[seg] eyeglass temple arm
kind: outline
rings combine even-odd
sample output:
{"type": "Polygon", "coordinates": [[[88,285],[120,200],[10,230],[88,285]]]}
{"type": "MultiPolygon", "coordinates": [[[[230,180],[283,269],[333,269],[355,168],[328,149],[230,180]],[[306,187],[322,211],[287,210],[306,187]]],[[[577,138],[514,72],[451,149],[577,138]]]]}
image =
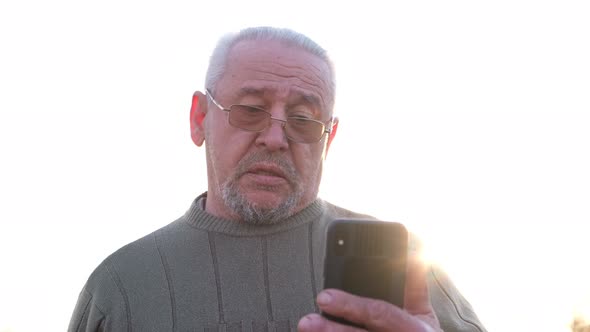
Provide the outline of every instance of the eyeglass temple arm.
{"type": "Polygon", "coordinates": [[[229,112],[230,110],[225,108],[216,101],[213,97],[209,89],[205,89],[206,94],[209,98],[214,104],[215,105],[220,109],[224,111],[229,112]]]}
{"type": "Polygon", "coordinates": [[[325,125],[324,133],[331,134],[334,124],[334,118],[333,115],[329,121],[329,123],[325,125]]]}

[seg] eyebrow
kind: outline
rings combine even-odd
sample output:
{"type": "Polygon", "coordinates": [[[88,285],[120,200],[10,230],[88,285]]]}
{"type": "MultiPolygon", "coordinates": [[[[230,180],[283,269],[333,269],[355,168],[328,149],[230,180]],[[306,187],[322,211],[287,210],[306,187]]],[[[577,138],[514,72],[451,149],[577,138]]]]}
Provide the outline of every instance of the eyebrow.
{"type": "Polygon", "coordinates": [[[264,94],[264,89],[262,89],[251,87],[243,87],[235,94],[236,99],[240,99],[245,96],[252,95],[257,96],[261,96],[261,98],[264,94]]]}
{"type": "Polygon", "coordinates": [[[306,103],[314,106],[321,110],[322,109],[320,100],[316,95],[305,93],[301,93],[300,91],[300,99],[304,100],[306,103]]]}
{"type": "MultiPolygon", "coordinates": [[[[301,101],[306,104],[311,105],[321,110],[322,108],[322,104],[320,98],[314,94],[306,93],[298,89],[294,91],[298,92],[297,93],[296,101],[299,102],[301,101]]],[[[235,95],[236,99],[240,99],[245,96],[251,95],[263,97],[266,91],[269,91],[269,89],[262,88],[248,87],[244,87],[239,90],[237,94],[235,95]]]]}

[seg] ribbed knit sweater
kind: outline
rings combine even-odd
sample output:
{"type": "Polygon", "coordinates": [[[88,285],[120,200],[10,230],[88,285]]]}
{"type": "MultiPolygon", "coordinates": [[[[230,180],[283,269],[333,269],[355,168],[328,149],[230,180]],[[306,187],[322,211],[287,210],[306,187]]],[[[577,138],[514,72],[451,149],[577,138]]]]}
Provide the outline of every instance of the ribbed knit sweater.
{"type": "MultiPolygon", "coordinates": [[[[218,218],[206,213],[203,208],[204,194],[195,200],[185,215],[168,225],[120,249],[104,260],[90,276],[80,295],[69,326],[69,331],[295,331],[299,319],[304,315],[318,310],[314,301],[322,282],[325,229],[330,220],[340,217],[367,217],[340,208],[318,199],[306,208],[283,222],[273,225],[256,226],[218,218]]],[[[445,317],[439,317],[442,324],[450,324],[444,331],[484,331],[468,304],[452,286],[442,289],[435,279],[433,299],[441,303],[434,303],[445,317]]]]}

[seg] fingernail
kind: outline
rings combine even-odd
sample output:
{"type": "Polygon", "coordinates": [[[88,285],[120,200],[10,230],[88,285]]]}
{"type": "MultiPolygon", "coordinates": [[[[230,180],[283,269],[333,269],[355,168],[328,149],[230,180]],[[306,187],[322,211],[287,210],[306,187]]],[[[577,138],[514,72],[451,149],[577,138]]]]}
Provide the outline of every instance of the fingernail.
{"type": "Polygon", "coordinates": [[[326,292],[322,292],[318,295],[317,299],[317,303],[320,305],[326,305],[330,303],[332,299],[332,297],[330,293],[326,292]]]}
{"type": "Polygon", "coordinates": [[[303,331],[305,331],[311,329],[312,323],[312,319],[310,316],[306,316],[301,319],[300,320],[298,324],[298,330],[303,331]]]}

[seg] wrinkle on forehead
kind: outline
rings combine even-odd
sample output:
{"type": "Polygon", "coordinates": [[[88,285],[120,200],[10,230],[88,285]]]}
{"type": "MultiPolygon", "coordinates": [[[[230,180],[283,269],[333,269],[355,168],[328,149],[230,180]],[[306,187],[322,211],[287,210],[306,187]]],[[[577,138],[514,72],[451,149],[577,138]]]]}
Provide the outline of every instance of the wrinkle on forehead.
{"type": "MultiPolygon", "coordinates": [[[[292,59],[286,59],[281,57],[277,57],[271,61],[265,60],[252,60],[244,64],[247,66],[252,66],[256,68],[261,68],[265,71],[281,76],[288,76],[294,72],[301,77],[305,77],[311,80],[315,79],[321,81],[327,86],[326,77],[328,76],[329,70],[328,65],[319,66],[310,61],[305,62],[303,67],[300,60],[293,61],[292,59]]],[[[318,59],[323,63],[323,61],[315,56],[310,54],[310,56],[318,59]]]]}
{"type": "Polygon", "coordinates": [[[315,94],[309,92],[302,86],[293,83],[290,87],[285,84],[283,86],[273,87],[267,87],[262,84],[253,83],[246,81],[241,89],[236,93],[234,97],[238,99],[248,95],[260,96],[264,96],[266,92],[269,92],[276,95],[283,97],[287,97],[292,93],[290,92],[295,92],[300,95],[301,98],[309,104],[313,104],[321,107],[321,98],[315,94]]]}
{"type": "MultiPolygon", "coordinates": [[[[317,105],[330,114],[333,94],[329,81],[331,70],[329,64],[319,57],[304,50],[278,44],[260,41],[249,41],[236,44],[232,50],[233,61],[229,61],[224,79],[232,80],[242,88],[251,88],[273,90],[280,95],[288,94],[293,90],[298,92],[305,100],[317,105]]],[[[233,92],[237,94],[242,94],[238,91],[233,92]]]]}
{"type": "MultiPolygon", "coordinates": [[[[288,71],[278,69],[283,66],[270,63],[262,69],[247,70],[245,76],[250,77],[255,77],[255,79],[249,79],[242,82],[240,90],[233,97],[240,98],[246,95],[262,95],[266,92],[271,92],[278,97],[286,98],[293,93],[297,93],[307,102],[327,111],[328,105],[326,100],[327,86],[325,79],[319,75],[310,74],[308,70],[294,68],[288,71]]],[[[264,67],[260,65],[258,68],[264,67]]]]}

